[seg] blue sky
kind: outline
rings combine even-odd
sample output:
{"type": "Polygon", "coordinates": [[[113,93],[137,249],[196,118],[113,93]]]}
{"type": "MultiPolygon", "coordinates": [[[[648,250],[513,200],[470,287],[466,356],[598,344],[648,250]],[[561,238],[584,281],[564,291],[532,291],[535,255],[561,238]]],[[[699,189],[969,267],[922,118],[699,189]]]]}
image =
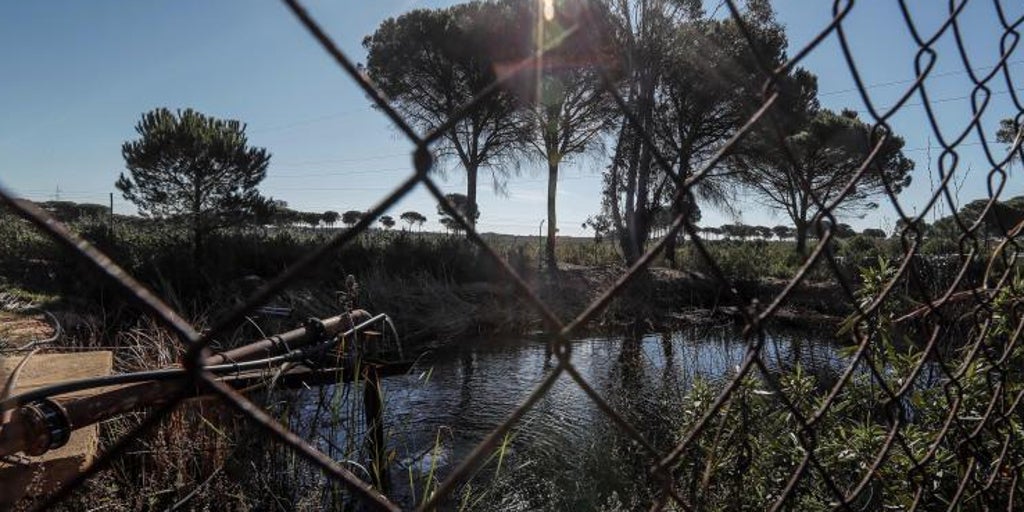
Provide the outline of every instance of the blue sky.
{"type": "MultiPolygon", "coordinates": [[[[411,147],[390,125],[278,1],[84,2],[5,2],[0,7],[0,183],[29,198],[105,203],[114,191],[116,212],[135,211],[112,187],[123,166],[119,146],[130,137],[141,113],[156,107],[194,108],[212,115],[246,121],[251,144],[267,147],[274,155],[262,191],[299,209],[317,211],[367,209],[410,173],[411,147]]],[[[928,89],[942,133],[934,133],[917,96],[890,123],[907,141],[907,154],[917,162],[913,185],[899,197],[909,212],[920,211],[937,177],[940,136],[953,140],[971,119],[971,83],[949,31],[935,46],[939,54],[928,89]]],[[[910,85],[917,50],[895,1],[858,1],[844,26],[860,71],[876,106],[886,108],[910,85]]],[[[511,179],[504,197],[492,193],[488,177],[481,178],[481,230],[534,235],[545,213],[546,179],[539,164],[523,163],[521,176],[511,179]]],[[[369,2],[307,2],[310,10],[353,60],[365,60],[361,42],[382,20],[416,7],[433,7],[453,2],[384,0],[369,2]]],[[[560,183],[559,226],[564,234],[581,234],[580,223],[599,208],[600,172],[607,159],[597,155],[567,166],[560,183]]],[[[867,114],[833,34],[801,63],[818,75],[822,103],[834,109],[849,107],[867,114]]],[[[960,26],[973,68],[984,71],[998,60],[1001,31],[992,2],[973,0],[960,15],[960,26]]],[[[793,53],[831,20],[831,3],[820,0],[781,0],[775,3],[779,18],[787,27],[793,53]]],[[[961,203],[987,195],[988,166],[977,133],[971,133],[960,148],[955,177],[961,203]]],[[[991,141],[1000,118],[1016,114],[1002,79],[992,83],[989,112],[981,118],[991,141]]],[[[945,1],[908,0],[920,32],[932,33],[946,16],[945,1]]],[[[754,198],[740,194],[735,201],[744,223],[771,225],[789,222],[784,216],[761,207],[754,198]]],[[[427,229],[436,228],[435,202],[421,188],[398,204],[393,214],[413,208],[429,216],[427,229]]],[[[897,216],[884,200],[881,208],[861,218],[843,218],[858,228],[892,226],[897,216]]],[[[441,182],[450,191],[464,191],[464,178],[453,168],[441,182]]],[[[1004,195],[1022,194],[1020,170],[1015,168],[1004,195]]],[[[715,225],[736,220],[706,209],[703,224],[715,225]]],[[[1024,74],[1024,50],[1010,56],[1012,74],[1024,74]]],[[[1024,4],[1001,2],[1008,18],[1024,15],[1024,4]]]]}

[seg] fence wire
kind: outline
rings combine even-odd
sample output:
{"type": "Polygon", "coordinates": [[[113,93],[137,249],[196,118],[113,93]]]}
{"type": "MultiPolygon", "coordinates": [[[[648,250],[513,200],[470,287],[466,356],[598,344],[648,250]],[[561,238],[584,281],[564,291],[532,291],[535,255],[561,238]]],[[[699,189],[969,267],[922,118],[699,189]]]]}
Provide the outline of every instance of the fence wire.
{"type": "MultiPolygon", "coordinates": [[[[188,348],[184,361],[190,375],[180,388],[204,387],[371,507],[396,511],[401,508],[365,480],[314,447],[259,406],[203,369],[201,362],[212,339],[239,326],[254,309],[363,232],[399,200],[418,187],[426,189],[516,287],[520,296],[541,316],[557,362],[521,404],[467,454],[417,509],[432,510],[444,505],[559,378],[570,378],[626,438],[636,442],[647,458],[649,476],[658,491],[650,509],[698,510],[708,507],[709,489],[720,488],[742,493],[745,485],[770,487],[768,509],[800,508],[812,493],[834,510],[900,509],[1015,509],[1024,453],[1020,403],[1024,393],[1019,341],[1024,325],[1015,273],[1020,225],[1003,226],[994,252],[981,249],[988,238],[981,221],[1003,195],[1010,163],[1021,154],[1019,137],[1008,152],[989,139],[982,124],[994,86],[1004,81],[1018,124],[1024,120],[1024,108],[1010,68],[1024,18],[1008,20],[999,1],[992,2],[1002,31],[999,61],[992,67],[975,67],[964,43],[969,34],[959,17],[969,1],[950,2],[946,19],[933,33],[923,33],[903,0],[897,1],[907,31],[916,44],[915,77],[892,106],[880,108],[864,81],[845,26],[855,2],[835,0],[832,20],[781,66],[765,65],[762,103],[728,142],[699,169],[683,177],[647,130],[610,75],[605,77],[605,88],[662,171],[676,184],[675,217],[667,233],[587,308],[574,318],[561,319],[450,204],[431,173],[434,163],[431,148],[447,130],[529,65],[501,78],[454,112],[447,123],[425,134],[418,134],[297,0],[283,0],[300,23],[413,146],[410,174],[354,225],[274,278],[202,333],[106,256],[46,213],[0,188],[0,196],[12,209],[125,292],[137,306],[155,318],[188,348]],[[780,98],[779,82],[830,37],[838,42],[841,53],[830,57],[845,64],[870,117],[878,143],[835,198],[812,197],[828,222],[788,285],[766,304],[745,296],[720,267],[682,205],[693,200],[694,191],[753,128],[772,124],[768,116],[780,98]],[[571,340],[654,261],[669,238],[683,235],[710,267],[712,276],[738,301],[747,348],[741,365],[683,429],[680,443],[661,450],[575,368],[571,340]],[[888,122],[915,97],[923,108],[936,146],[940,179],[916,216],[899,200],[892,183],[885,183],[888,201],[901,218],[902,256],[867,295],[840,269],[833,251],[836,207],[874,170],[873,161],[891,131],[888,122]],[[825,265],[841,285],[845,301],[856,311],[845,332],[853,348],[844,370],[822,398],[809,403],[792,382],[772,371],[765,362],[766,326],[816,266],[825,265]],[[843,475],[836,475],[835,460],[845,460],[822,446],[832,422],[847,411],[843,397],[858,382],[869,384],[876,435],[868,452],[845,457],[859,461],[843,475]],[[952,40],[969,81],[972,116],[958,133],[948,132],[926,87],[943,40],[952,40]],[[954,280],[938,291],[922,275],[919,256],[925,236],[919,224],[944,201],[955,214],[960,251],[954,280]],[[786,413],[782,430],[797,453],[772,479],[748,471],[758,449],[749,431],[760,427],[750,415],[756,402],[786,413]],[[958,162],[958,146],[980,144],[986,159],[989,196],[985,211],[974,223],[956,216],[955,176],[964,172],[958,162]],[[948,407],[932,436],[923,436],[915,426],[913,395],[925,370],[942,374],[937,391],[948,407]],[[914,357],[897,366],[886,358],[881,329],[911,322],[926,341],[914,357]],[[894,291],[905,290],[917,304],[898,318],[887,313],[894,291]],[[885,497],[896,487],[909,489],[910,502],[887,502],[885,497]],[[955,359],[941,346],[955,342],[965,356],[955,359]],[[978,280],[967,269],[981,262],[987,272],[978,280]],[[896,466],[910,471],[894,475],[896,466]]],[[[178,407],[183,392],[118,440],[84,472],[38,506],[45,509],[67,498],[77,487],[103,469],[178,407]]],[[[755,54],[758,50],[735,1],[724,0],[730,18],[738,24],[755,54]]]]}

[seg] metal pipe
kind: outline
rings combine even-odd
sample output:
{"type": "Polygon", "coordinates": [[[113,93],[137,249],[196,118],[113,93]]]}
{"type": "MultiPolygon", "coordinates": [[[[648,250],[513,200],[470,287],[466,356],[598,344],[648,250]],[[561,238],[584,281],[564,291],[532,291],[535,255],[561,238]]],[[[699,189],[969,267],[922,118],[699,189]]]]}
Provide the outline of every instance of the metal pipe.
{"type": "MultiPolygon", "coordinates": [[[[0,457],[23,451],[30,455],[39,455],[66,442],[66,433],[129,411],[161,404],[186,386],[196,387],[187,395],[196,396],[202,392],[189,377],[189,371],[182,368],[168,369],[75,380],[43,387],[0,401],[0,411],[15,408],[10,422],[0,428],[0,457]],[[118,385],[122,386],[90,397],[53,400],[54,396],[80,390],[118,385]]],[[[343,340],[386,318],[383,313],[371,318],[364,310],[352,318],[344,315],[327,319],[330,338],[322,343],[301,346],[284,354],[252,360],[204,366],[204,370],[224,375],[220,380],[241,383],[265,382],[265,371],[252,371],[256,369],[265,370],[277,363],[306,360],[335,346],[338,340],[343,340]],[[367,318],[335,337],[339,325],[351,325],[355,318],[367,318]]],[[[234,352],[245,358],[280,347],[280,342],[266,343],[270,338],[254,343],[259,348],[239,347],[244,351],[234,352]]],[[[296,342],[308,338],[305,327],[281,334],[296,342]]],[[[342,374],[347,370],[344,366],[326,371],[330,375],[342,374]]],[[[324,340],[322,331],[312,338],[324,340]]],[[[317,371],[307,369],[306,374],[317,374],[317,371]]],[[[216,360],[214,355],[206,361],[216,360]]]]}
{"type": "MultiPolygon", "coordinates": [[[[87,389],[151,381],[167,381],[188,377],[189,371],[182,368],[165,369],[79,379],[42,387],[10,397],[0,402],[0,412],[27,404],[41,399],[87,389]]],[[[281,355],[247,361],[203,366],[204,370],[219,374],[237,373],[271,365],[276,363],[300,360],[315,355],[335,344],[332,340],[324,343],[295,349],[281,355]]],[[[386,317],[386,314],[378,314],[340,334],[344,338],[363,330],[386,317]]],[[[295,333],[303,328],[285,334],[295,333]]],[[[335,317],[328,320],[334,320],[341,317],[335,317]]],[[[211,357],[207,361],[215,359],[211,357]]]]}
{"type": "Polygon", "coordinates": [[[215,354],[207,358],[204,362],[208,366],[249,360],[255,357],[269,355],[320,340],[315,338],[322,335],[329,336],[336,334],[343,329],[350,329],[357,324],[364,322],[371,317],[366,310],[357,309],[345,314],[325,319],[320,321],[323,328],[323,333],[311,333],[308,325],[221,353],[215,354]]]}
{"type": "MultiPolygon", "coordinates": [[[[35,402],[30,406],[22,407],[13,411],[12,418],[0,433],[0,457],[22,452],[30,455],[40,455],[62,444],[58,440],[73,431],[124,413],[164,404],[187,386],[192,386],[183,393],[186,399],[204,396],[204,390],[187,379],[167,381],[150,381],[123,386],[84,398],[68,398],[44,399],[47,410],[57,413],[48,415],[37,405],[44,402],[35,402]]],[[[264,370],[226,376],[220,380],[239,389],[247,389],[268,384],[273,374],[275,386],[294,388],[353,381],[358,376],[350,365],[323,369],[297,368],[278,377],[275,372],[264,370]]],[[[381,365],[369,363],[363,365],[364,371],[371,368],[380,377],[405,373],[413,366],[410,361],[395,364],[381,365]]]]}

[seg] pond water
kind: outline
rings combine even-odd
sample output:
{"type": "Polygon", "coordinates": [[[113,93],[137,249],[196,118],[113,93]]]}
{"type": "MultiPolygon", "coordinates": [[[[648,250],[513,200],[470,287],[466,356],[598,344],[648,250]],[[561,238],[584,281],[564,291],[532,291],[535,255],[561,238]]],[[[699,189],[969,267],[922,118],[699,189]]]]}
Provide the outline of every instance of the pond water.
{"type": "MultiPolygon", "coordinates": [[[[390,472],[391,495],[411,505],[422,499],[424,482],[431,478],[443,479],[483,438],[525,400],[555,365],[555,357],[548,357],[545,342],[535,339],[482,339],[424,357],[408,375],[386,378],[384,384],[388,447],[396,453],[390,472]]],[[[474,508],[496,510],[592,510],[617,499],[631,510],[631,499],[641,500],[647,482],[643,472],[650,462],[612,423],[569,376],[563,375],[512,431],[498,467],[497,455],[473,480],[469,500],[479,499],[474,508]]],[[[654,333],[627,337],[590,337],[573,343],[572,360],[582,377],[654,444],[669,447],[678,435],[674,409],[696,380],[723,381],[731,377],[748,348],[733,326],[697,327],[665,334],[654,333]]],[[[805,371],[815,374],[822,385],[830,385],[845,365],[838,346],[828,334],[777,330],[768,334],[763,355],[769,369],[790,369],[799,363],[805,371]]]]}

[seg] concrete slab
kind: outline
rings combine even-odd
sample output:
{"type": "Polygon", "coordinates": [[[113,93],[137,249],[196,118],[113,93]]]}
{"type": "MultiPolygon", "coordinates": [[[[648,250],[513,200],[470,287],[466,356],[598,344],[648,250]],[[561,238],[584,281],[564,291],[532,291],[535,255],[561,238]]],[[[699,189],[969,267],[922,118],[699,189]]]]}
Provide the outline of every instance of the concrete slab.
{"type": "MultiPolygon", "coordinates": [[[[64,482],[74,477],[94,459],[98,446],[98,427],[94,425],[74,431],[67,445],[38,457],[17,456],[18,463],[0,462],[0,510],[6,510],[23,497],[43,496],[55,490],[64,482]]],[[[35,354],[20,373],[14,393],[16,394],[63,381],[107,375],[112,373],[112,353],[108,351],[62,354],[35,354]]],[[[0,359],[0,390],[10,375],[25,355],[16,355],[0,359]]],[[[61,396],[79,397],[94,394],[96,390],[87,390],[61,396]]]]}

